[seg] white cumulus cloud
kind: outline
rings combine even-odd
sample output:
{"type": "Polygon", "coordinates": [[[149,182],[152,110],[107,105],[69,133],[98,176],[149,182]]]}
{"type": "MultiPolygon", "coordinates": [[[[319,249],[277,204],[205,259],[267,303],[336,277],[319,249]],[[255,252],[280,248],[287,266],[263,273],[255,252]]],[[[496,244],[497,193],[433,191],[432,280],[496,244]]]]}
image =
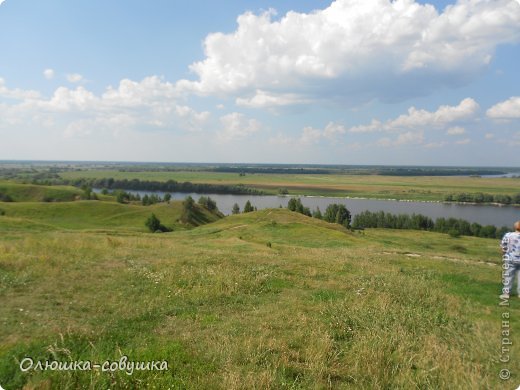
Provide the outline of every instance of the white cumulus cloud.
{"type": "Polygon", "coordinates": [[[36,91],[32,90],[24,90],[16,88],[12,89],[7,87],[4,79],[0,77],[0,97],[3,97],[11,99],[20,100],[31,100],[40,98],[40,93],[36,91]]]}
{"type": "Polygon", "coordinates": [[[218,138],[222,141],[230,141],[244,138],[260,130],[261,124],[258,120],[247,118],[243,113],[234,112],[229,114],[225,115],[220,118],[222,129],[218,133],[218,138]]]}
{"type": "Polygon", "coordinates": [[[442,127],[461,120],[465,120],[473,117],[479,111],[479,105],[473,98],[465,98],[456,106],[443,105],[433,112],[422,109],[418,109],[414,107],[410,107],[407,114],[400,115],[399,117],[384,122],[374,119],[369,125],[361,125],[350,128],[349,131],[354,133],[358,132],[395,131],[412,128],[435,127],[442,127]]]}
{"type": "Polygon", "coordinates": [[[456,86],[468,81],[490,62],[497,46],[504,43],[517,43],[520,39],[520,4],[518,0],[459,0],[456,4],[447,6],[441,14],[431,5],[418,3],[412,0],[335,0],[327,8],[309,13],[289,12],[278,20],[272,10],[257,15],[248,11],[238,17],[236,30],[230,33],[211,33],[204,40],[205,58],[191,65],[190,69],[196,76],[196,80],[180,80],[177,84],[180,90],[205,95],[235,95],[237,104],[252,107],[298,104],[321,100],[341,100],[355,105],[375,98],[384,101],[396,101],[424,94],[445,86],[456,86]]]}
{"type": "Polygon", "coordinates": [[[4,80],[0,78],[0,97],[10,99],[9,104],[0,104],[0,127],[16,124],[50,127],[62,130],[65,137],[88,136],[99,130],[116,132],[122,129],[151,130],[173,130],[200,131],[204,128],[210,117],[209,111],[200,112],[186,105],[177,103],[174,85],[156,76],[149,76],[140,81],[122,80],[117,88],[108,87],[103,94],[98,95],[81,86],[74,88],[58,87],[50,97],[46,98],[36,91],[7,88],[4,80]]]}
{"type": "Polygon", "coordinates": [[[315,143],[319,141],[322,136],[322,131],[309,126],[303,129],[302,134],[299,140],[300,143],[304,145],[310,145],[315,143]]]}
{"type": "Polygon", "coordinates": [[[520,97],[512,97],[507,100],[499,103],[498,103],[487,110],[486,115],[491,118],[496,119],[511,119],[520,118],[520,97]]]}

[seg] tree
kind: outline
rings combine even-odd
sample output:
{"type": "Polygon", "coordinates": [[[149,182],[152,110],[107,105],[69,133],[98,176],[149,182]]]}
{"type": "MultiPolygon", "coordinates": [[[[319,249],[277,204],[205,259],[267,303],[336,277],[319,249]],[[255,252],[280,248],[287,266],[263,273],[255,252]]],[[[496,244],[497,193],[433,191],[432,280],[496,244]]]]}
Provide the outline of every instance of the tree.
{"type": "Polygon", "coordinates": [[[199,204],[207,209],[207,210],[212,211],[213,211],[217,210],[217,206],[216,201],[215,201],[208,196],[209,197],[204,196],[201,196],[198,201],[199,204]]]}
{"type": "Polygon", "coordinates": [[[168,228],[161,224],[160,220],[152,213],[152,214],[147,220],[145,223],[149,230],[154,233],[159,232],[167,232],[172,230],[168,228]]]}
{"type": "Polygon", "coordinates": [[[169,203],[171,199],[171,195],[170,193],[166,193],[164,196],[164,201],[169,203]]]}
{"type": "Polygon", "coordinates": [[[240,208],[238,204],[236,202],[233,206],[232,210],[232,214],[239,214],[240,212],[240,208]]]}
{"type": "Polygon", "coordinates": [[[117,191],[116,195],[116,199],[118,203],[127,203],[129,199],[129,198],[128,194],[124,191],[117,191]]]}
{"type": "Polygon", "coordinates": [[[242,212],[246,213],[254,211],[254,208],[249,200],[248,200],[245,205],[244,207],[244,211],[242,212]]]}
{"type": "MultiPolygon", "coordinates": [[[[346,227],[350,227],[351,215],[348,209],[344,205],[340,204],[330,204],[327,208],[324,215],[324,220],[331,223],[337,223],[342,225],[346,227]]],[[[384,215],[382,221],[384,220],[384,215]]]]}
{"type": "Polygon", "coordinates": [[[145,194],[142,199],[142,205],[145,206],[149,205],[151,204],[150,200],[150,196],[149,198],[148,194],[145,194]]]}
{"type": "Polygon", "coordinates": [[[161,224],[160,220],[152,213],[150,217],[146,220],[145,224],[151,232],[155,232],[159,230],[160,230],[161,224]]]}
{"type": "Polygon", "coordinates": [[[318,206],[314,212],[313,210],[312,217],[319,219],[322,219],[323,217],[321,211],[319,207],[318,206]]]}
{"type": "Polygon", "coordinates": [[[291,198],[288,203],[288,208],[290,211],[294,211],[311,217],[311,213],[309,208],[304,207],[300,199],[301,198],[291,198]]]}
{"type": "Polygon", "coordinates": [[[288,205],[287,208],[291,211],[296,211],[297,207],[297,203],[296,198],[292,198],[288,201],[288,205]]]}
{"type": "Polygon", "coordinates": [[[184,199],[183,204],[183,209],[189,211],[193,210],[195,202],[191,196],[188,196],[184,199]]]}
{"type": "Polygon", "coordinates": [[[183,202],[182,204],[183,206],[183,210],[182,214],[181,219],[184,223],[187,223],[191,221],[194,215],[195,202],[191,196],[187,196],[183,202]]]}
{"type": "Polygon", "coordinates": [[[82,187],[83,193],[83,197],[86,201],[87,200],[93,199],[93,194],[92,189],[90,186],[85,185],[83,186],[82,187]]]}

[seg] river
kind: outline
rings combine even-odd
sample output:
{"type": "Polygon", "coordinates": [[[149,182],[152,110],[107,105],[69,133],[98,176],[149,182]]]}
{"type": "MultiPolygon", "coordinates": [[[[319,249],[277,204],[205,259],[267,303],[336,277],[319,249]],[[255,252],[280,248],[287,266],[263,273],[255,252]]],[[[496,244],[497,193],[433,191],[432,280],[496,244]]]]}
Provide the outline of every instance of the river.
{"type": "MultiPolygon", "coordinates": [[[[422,214],[434,219],[442,217],[447,218],[453,217],[463,219],[472,222],[476,222],[482,225],[511,226],[515,221],[520,220],[520,207],[514,206],[505,206],[426,202],[366,199],[323,197],[300,196],[303,205],[313,210],[318,206],[323,213],[328,205],[332,203],[344,204],[353,216],[363,211],[368,210],[373,212],[382,211],[398,214],[422,214]]],[[[233,195],[186,193],[171,193],[172,199],[181,200],[190,194],[196,201],[201,196],[209,196],[216,201],[219,210],[225,214],[230,214],[234,203],[238,204],[242,211],[247,199],[259,209],[269,208],[286,207],[291,196],[257,195],[233,195]]],[[[141,196],[154,193],[162,197],[166,192],[136,191],[126,191],[141,196]]]]}

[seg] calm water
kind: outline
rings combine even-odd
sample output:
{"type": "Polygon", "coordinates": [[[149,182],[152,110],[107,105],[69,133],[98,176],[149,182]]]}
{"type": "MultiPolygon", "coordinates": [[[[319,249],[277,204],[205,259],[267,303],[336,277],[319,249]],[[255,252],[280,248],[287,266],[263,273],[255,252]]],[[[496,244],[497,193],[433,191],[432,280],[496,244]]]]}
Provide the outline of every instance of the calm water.
{"type": "MultiPolygon", "coordinates": [[[[472,205],[405,201],[337,198],[325,197],[309,197],[301,196],[300,198],[304,206],[309,207],[312,211],[318,206],[323,213],[330,203],[342,203],[349,209],[353,216],[363,211],[368,210],[373,212],[380,211],[390,212],[396,214],[422,214],[435,219],[441,217],[447,218],[451,217],[458,218],[484,225],[511,226],[515,221],[520,220],[520,207],[508,206],[472,205]]],[[[202,195],[209,196],[216,201],[219,210],[226,214],[230,214],[234,203],[238,204],[242,211],[247,199],[259,209],[269,208],[286,207],[290,197],[276,196],[232,195],[187,193],[171,193],[172,199],[181,200],[190,194],[196,201],[202,195]]],[[[149,191],[127,191],[141,196],[153,193],[149,191]]],[[[164,196],[165,192],[154,192],[158,195],[164,196]]]]}

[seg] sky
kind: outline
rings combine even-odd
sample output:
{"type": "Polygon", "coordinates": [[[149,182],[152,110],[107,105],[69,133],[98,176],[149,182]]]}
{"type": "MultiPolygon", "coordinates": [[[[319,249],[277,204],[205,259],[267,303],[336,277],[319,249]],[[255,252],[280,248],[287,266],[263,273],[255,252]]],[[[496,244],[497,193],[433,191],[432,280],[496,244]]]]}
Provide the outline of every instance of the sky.
{"type": "Polygon", "coordinates": [[[484,0],[432,1],[397,0],[275,1],[245,0],[210,1],[130,0],[120,1],[0,0],[0,160],[45,160],[264,163],[490,166],[520,166],[517,152],[520,142],[520,0],[484,0]]]}

